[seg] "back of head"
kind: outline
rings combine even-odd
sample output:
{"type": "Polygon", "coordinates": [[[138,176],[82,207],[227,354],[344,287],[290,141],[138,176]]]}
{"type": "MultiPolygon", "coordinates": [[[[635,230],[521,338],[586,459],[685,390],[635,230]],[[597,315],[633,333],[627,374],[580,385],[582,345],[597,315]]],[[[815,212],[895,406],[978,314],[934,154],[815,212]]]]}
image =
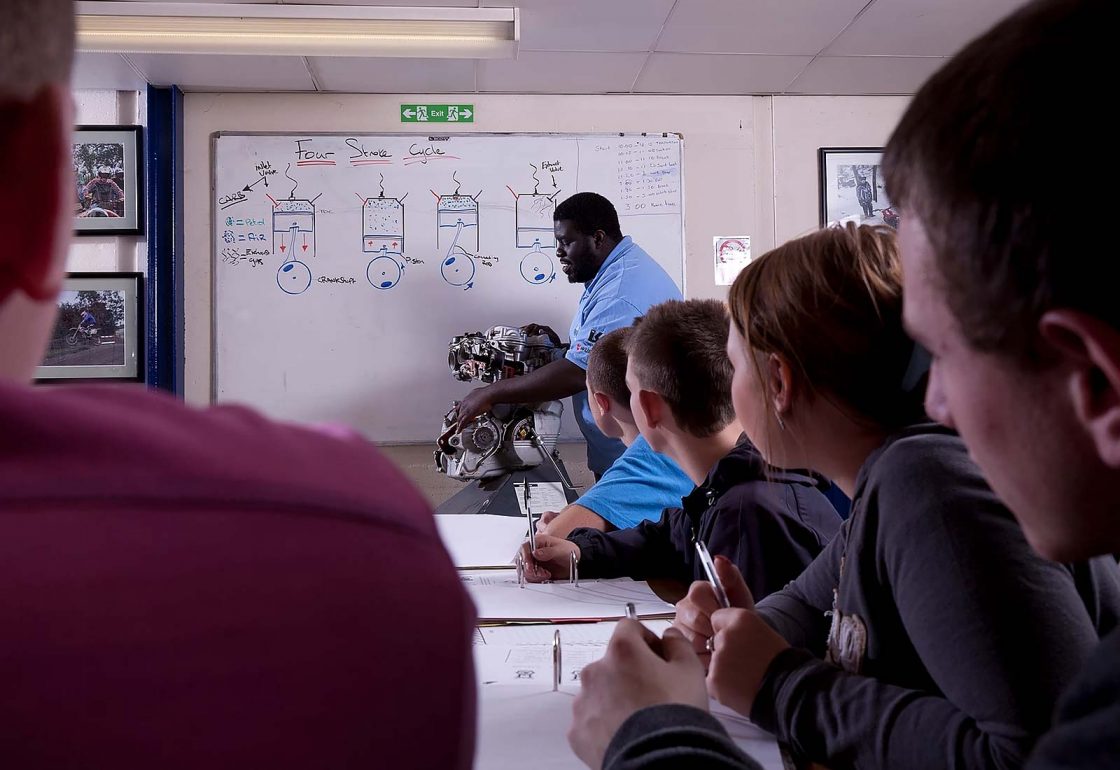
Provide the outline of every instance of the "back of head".
{"type": "MultiPolygon", "coordinates": [[[[4,21],[0,28],[0,110],[6,110],[11,102],[25,101],[34,96],[44,85],[68,82],[73,59],[74,41],[74,16],[72,0],[3,0],[4,21]]],[[[0,137],[13,128],[4,121],[0,125],[0,137]]]]}
{"type": "Polygon", "coordinates": [[[594,345],[589,356],[587,371],[587,381],[591,389],[603,393],[625,408],[629,409],[630,393],[625,381],[627,362],[627,343],[633,331],[633,327],[623,327],[612,331],[601,337],[594,345]]]}
{"type": "Polygon", "coordinates": [[[65,259],[72,222],[66,201],[73,196],[69,141],[72,126],[69,76],[73,58],[74,32],[73,4],[68,0],[4,0],[0,28],[0,161],[8,177],[19,182],[0,187],[0,210],[20,213],[18,226],[7,230],[4,249],[0,250],[0,307],[4,321],[0,376],[26,382],[42,358],[54,316],[54,300],[65,273],[65,259]]]}
{"type": "Polygon", "coordinates": [[[593,192],[581,192],[573,195],[559,204],[554,211],[554,221],[570,221],[581,234],[590,236],[600,229],[614,241],[623,239],[617,213],[612,203],[605,197],[593,192]]]}
{"type": "Polygon", "coordinates": [[[732,368],[726,352],[729,323],[727,308],[718,300],[671,300],[650,308],[635,326],[627,344],[628,361],[641,387],[659,394],[669,406],[678,425],[692,436],[707,437],[723,429],[735,418],[731,398],[732,368]]]}
{"type": "Polygon", "coordinates": [[[848,225],[826,228],[789,242],[757,258],[740,273],[729,292],[730,313],[737,329],[754,353],[778,353],[788,361],[798,386],[834,402],[853,418],[891,431],[922,415],[922,393],[904,391],[903,383],[913,352],[913,344],[903,329],[901,268],[893,231],[885,227],[848,225]]]}
{"type": "Polygon", "coordinates": [[[1120,307],[1111,281],[1092,279],[1103,263],[1098,228],[1103,205],[1093,191],[1100,190],[1110,164],[1102,158],[1113,142],[1111,121],[1105,118],[1107,100],[1102,98],[1101,52],[1109,48],[1116,25],[1116,4],[1111,0],[1046,0],[1029,4],[968,45],[918,91],[887,145],[882,164],[890,199],[922,222],[934,254],[947,301],[966,339],[977,349],[1030,357],[1038,318],[1051,307],[1079,309],[1120,328],[1120,307]],[[1061,160],[1043,171],[1041,155],[1048,148],[1061,148],[1061,160]]]}

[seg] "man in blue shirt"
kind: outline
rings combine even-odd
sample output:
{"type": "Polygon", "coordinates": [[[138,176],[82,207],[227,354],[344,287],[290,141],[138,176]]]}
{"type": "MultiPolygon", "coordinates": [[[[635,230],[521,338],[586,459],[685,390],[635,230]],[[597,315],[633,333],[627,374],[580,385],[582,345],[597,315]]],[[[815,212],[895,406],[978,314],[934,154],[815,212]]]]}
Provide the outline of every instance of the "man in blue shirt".
{"type": "MultiPolygon", "coordinates": [[[[620,440],[605,436],[597,427],[590,410],[586,388],[586,369],[591,348],[603,334],[630,325],[650,307],[670,299],[681,299],[681,292],[665,270],[628,236],[623,237],[616,210],[609,200],[595,193],[583,192],[566,199],[553,212],[558,259],[569,282],[586,285],[570,330],[570,346],[565,356],[524,376],[502,380],[472,391],[458,406],[459,427],[500,403],[538,403],[571,396],[575,415],[588,446],[588,467],[599,478],[626,449],[620,440]]],[[[559,336],[545,326],[543,330],[559,343],[559,336]]]]}

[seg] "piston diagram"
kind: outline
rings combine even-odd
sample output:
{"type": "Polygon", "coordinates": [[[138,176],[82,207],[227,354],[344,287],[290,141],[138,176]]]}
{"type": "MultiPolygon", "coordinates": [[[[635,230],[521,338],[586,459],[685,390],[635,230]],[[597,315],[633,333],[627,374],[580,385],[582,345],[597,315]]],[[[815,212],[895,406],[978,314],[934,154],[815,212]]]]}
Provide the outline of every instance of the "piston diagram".
{"type": "Polygon", "coordinates": [[[404,218],[405,214],[404,203],[407,193],[400,198],[384,196],[384,175],[382,175],[379,197],[362,198],[362,246],[365,253],[374,255],[366,267],[366,278],[375,289],[386,290],[394,288],[401,280],[405,268],[403,258],[405,246],[404,218]]]}

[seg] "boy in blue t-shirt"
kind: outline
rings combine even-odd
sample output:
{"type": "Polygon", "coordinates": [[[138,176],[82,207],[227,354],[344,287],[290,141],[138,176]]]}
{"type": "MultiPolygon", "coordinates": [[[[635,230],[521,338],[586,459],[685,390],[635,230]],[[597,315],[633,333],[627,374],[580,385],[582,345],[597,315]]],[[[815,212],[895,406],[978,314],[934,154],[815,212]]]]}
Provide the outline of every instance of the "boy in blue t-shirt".
{"type": "Polygon", "coordinates": [[[587,370],[587,391],[590,410],[597,426],[605,436],[620,439],[628,448],[607,470],[599,481],[576,501],[559,512],[545,512],[538,524],[538,531],[561,538],[577,527],[588,527],[604,531],[633,527],[645,520],[657,520],[665,508],[680,506],[682,498],[693,490],[693,482],[672,459],[654,451],[640,434],[630,407],[630,392],[625,383],[627,356],[625,346],[633,327],[624,327],[602,335],[591,350],[587,370]]]}

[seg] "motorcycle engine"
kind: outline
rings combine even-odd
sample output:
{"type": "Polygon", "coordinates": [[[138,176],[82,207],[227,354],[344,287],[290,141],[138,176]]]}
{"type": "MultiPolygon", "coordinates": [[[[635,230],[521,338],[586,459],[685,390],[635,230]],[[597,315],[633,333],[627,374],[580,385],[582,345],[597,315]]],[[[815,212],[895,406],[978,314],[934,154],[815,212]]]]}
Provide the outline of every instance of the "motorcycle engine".
{"type": "MultiPolygon", "coordinates": [[[[538,404],[502,404],[470,421],[460,432],[457,427],[457,401],[444,417],[434,456],[437,470],[460,481],[485,480],[537,466],[555,451],[563,408],[558,400],[538,404]]],[[[454,337],[449,344],[448,363],[454,378],[463,382],[478,381],[488,383],[529,373],[551,362],[564,353],[565,347],[556,345],[546,334],[529,335],[519,327],[495,326],[484,332],[469,333],[454,337]]]]}

